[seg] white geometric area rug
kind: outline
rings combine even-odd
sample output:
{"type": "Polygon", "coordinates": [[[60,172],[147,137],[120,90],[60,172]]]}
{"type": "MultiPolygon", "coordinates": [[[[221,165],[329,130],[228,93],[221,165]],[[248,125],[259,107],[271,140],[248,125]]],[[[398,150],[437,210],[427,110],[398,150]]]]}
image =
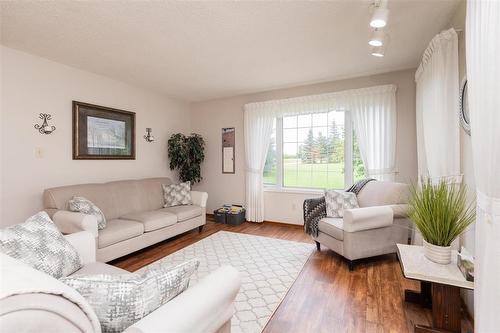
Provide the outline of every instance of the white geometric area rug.
{"type": "Polygon", "coordinates": [[[260,333],[296,279],[313,250],[314,245],[310,244],[251,235],[224,231],[220,231],[210,236],[165,257],[159,260],[173,265],[181,263],[189,259],[196,258],[201,262],[197,271],[192,277],[190,285],[194,284],[214,270],[223,265],[231,265],[241,273],[242,284],[235,303],[236,312],[231,321],[231,333],[260,333]]]}

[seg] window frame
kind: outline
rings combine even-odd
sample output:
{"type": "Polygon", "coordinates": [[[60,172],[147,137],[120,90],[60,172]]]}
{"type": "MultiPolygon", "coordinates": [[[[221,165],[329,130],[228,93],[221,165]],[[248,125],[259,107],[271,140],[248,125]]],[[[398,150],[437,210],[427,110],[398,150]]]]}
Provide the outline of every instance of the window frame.
{"type": "MultiPolygon", "coordinates": [[[[275,117],[276,125],[276,184],[264,183],[264,190],[270,192],[282,192],[307,193],[322,192],[324,188],[297,186],[284,186],[283,181],[284,168],[283,159],[283,117],[275,117]]],[[[337,111],[343,112],[344,116],[344,185],[346,188],[352,184],[354,179],[353,160],[353,131],[352,114],[347,110],[334,110],[337,111]]],[[[315,114],[313,112],[305,114],[315,114]]],[[[324,112],[325,113],[332,112],[330,111],[324,112]]]]}

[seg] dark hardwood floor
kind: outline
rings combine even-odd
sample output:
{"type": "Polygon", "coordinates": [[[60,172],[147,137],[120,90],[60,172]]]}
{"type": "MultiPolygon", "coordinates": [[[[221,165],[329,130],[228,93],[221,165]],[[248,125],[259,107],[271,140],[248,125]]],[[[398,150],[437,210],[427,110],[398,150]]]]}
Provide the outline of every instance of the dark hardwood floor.
{"type": "MultiPolygon", "coordinates": [[[[413,304],[405,303],[403,299],[404,289],[419,289],[418,283],[404,278],[395,255],[388,255],[362,261],[350,272],[345,261],[333,252],[323,247],[320,252],[314,251],[293,285],[265,328],[264,332],[283,332],[287,333],[326,332],[413,332],[413,324],[429,325],[432,317],[430,311],[413,304]]],[[[239,226],[220,225],[209,220],[200,234],[197,229],[111,262],[114,265],[130,271],[134,271],[180,249],[198,241],[218,231],[223,230],[303,242],[313,243],[310,237],[304,233],[302,226],[297,226],[266,222],[261,224],[253,223],[245,223],[239,226]]],[[[462,332],[473,332],[470,320],[462,320],[462,332]]]]}

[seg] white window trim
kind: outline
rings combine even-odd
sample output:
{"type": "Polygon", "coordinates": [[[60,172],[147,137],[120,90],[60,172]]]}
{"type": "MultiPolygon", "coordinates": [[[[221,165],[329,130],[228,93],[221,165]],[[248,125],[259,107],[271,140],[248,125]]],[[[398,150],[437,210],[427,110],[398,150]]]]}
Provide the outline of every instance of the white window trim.
{"type": "MultiPolygon", "coordinates": [[[[323,193],[323,189],[318,188],[294,187],[283,186],[283,176],[284,172],[283,167],[283,118],[279,116],[276,120],[276,146],[277,164],[276,185],[270,184],[264,184],[264,191],[267,192],[290,193],[301,194],[314,194],[323,193]]],[[[346,186],[353,183],[354,176],[353,163],[353,130],[352,116],[351,112],[347,110],[343,110],[344,114],[344,186],[346,186]]]]}

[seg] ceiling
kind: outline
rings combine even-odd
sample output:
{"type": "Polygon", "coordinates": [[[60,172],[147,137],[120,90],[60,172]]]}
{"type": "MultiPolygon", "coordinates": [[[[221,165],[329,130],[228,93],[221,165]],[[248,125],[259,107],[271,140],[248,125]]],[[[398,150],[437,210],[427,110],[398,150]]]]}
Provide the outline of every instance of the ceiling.
{"type": "Polygon", "coordinates": [[[127,2],[123,1],[89,2],[35,2],[1,1],[1,43],[9,47],[35,54],[65,64],[117,79],[187,101],[199,101],[242,94],[416,67],[421,54],[432,37],[447,25],[459,4],[458,0],[389,0],[390,15],[387,29],[390,39],[385,58],[371,57],[367,42],[369,37],[370,1],[351,0],[324,2],[283,1],[235,2],[127,2]]]}

